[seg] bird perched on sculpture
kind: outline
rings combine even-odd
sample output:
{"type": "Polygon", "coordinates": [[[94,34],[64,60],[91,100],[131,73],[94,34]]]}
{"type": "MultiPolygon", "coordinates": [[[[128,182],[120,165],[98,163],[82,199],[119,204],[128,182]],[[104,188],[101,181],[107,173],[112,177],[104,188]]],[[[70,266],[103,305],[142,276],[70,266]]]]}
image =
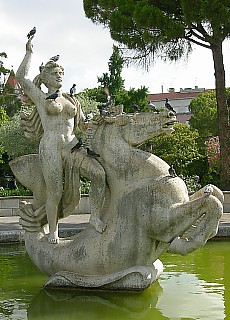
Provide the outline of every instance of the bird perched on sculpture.
{"type": "Polygon", "coordinates": [[[159,111],[153,103],[149,101],[148,104],[148,108],[153,112],[159,113],[159,111]]]}
{"type": "Polygon", "coordinates": [[[44,68],[44,66],[43,61],[39,67],[39,68],[40,74],[44,68]]]}
{"type": "Polygon", "coordinates": [[[73,84],[71,88],[70,89],[70,94],[71,98],[75,93],[76,95],[76,84],[73,84]]]}
{"type": "Polygon", "coordinates": [[[172,164],[171,166],[170,166],[168,171],[170,176],[173,177],[177,177],[177,175],[175,170],[172,164]]]}
{"type": "Polygon", "coordinates": [[[45,98],[45,100],[54,100],[55,101],[58,96],[58,94],[59,90],[56,91],[56,92],[52,94],[45,98]]]}
{"type": "Polygon", "coordinates": [[[79,138],[79,140],[77,144],[72,148],[71,149],[71,153],[75,151],[76,150],[78,150],[83,146],[83,142],[81,138],[79,138]]]}
{"type": "Polygon", "coordinates": [[[101,116],[109,116],[110,114],[110,112],[106,110],[106,105],[108,104],[105,104],[101,103],[101,104],[97,106],[97,107],[99,111],[101,116]]]}
{"type": "Polygon", "coordinates": [[[28,41],[30,39],[35,35],[36,31],[36,27],[33,27],[32,31],[31,29],[30,31],[27,35],[28,41]]]}
{"type": "Polygon", "coordinates": [[[168,98],[164,99],[166,100],[165,105],[165,106],[168,110],[173,112],[176,113],[176,112],[168,101],[168,98]]]}
{"type": "Polygon", "coordinates": [[[85,122],[87,122],[91,120],[92,118],[93,120],[93,113],[91,110],[90,113],[87,114],[85,118],[85,122]]]}
{"type": "Polygon", "coordinates": [[[57,55],[52,57],[48,60],[55,62],[57,62],[59,59],[60,55],[57,55]]]}
{"type": "Polygon", "coordinates": [[[136,113],[134,112],[140,112],[140,107],[135,103],[133,103],[131,108],[132,112],[136,113]]]}
{"type": "Polygon", "coordinates": [[[86,149],[87,151],[87,155],[91,156],[89,157],[95,157],[93,158],[97,157],[100,157],[100,155],[91,150],[87,147],[86,149]]]}
{"type": "Polygon", "coordinates": [[[211,185],[207,185],[204,190],[204,193],[207,195],[209,195],[213,193],[213,187],[211,185]]]}

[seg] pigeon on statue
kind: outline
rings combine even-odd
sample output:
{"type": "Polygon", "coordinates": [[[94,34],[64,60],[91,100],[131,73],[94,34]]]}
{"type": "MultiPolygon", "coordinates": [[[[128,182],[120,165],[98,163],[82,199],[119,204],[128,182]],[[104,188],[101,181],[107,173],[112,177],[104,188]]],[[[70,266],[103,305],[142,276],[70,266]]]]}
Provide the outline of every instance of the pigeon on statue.
{"type": "Polygon", "coordinates": [[[27,35],[28,41],[30,39],[35,35],[36,31],[36,27],[35,27],[31,30],[30,31],[27,35]]]}
{"type": "Polygon", "coordinates": [[[70,89],[70,95],[71,97],[75,95],[76,93],[76,84],[73,84],[71,88],[70,89]]]}
{"type": "Polygon", "coordinates": [[[71,149],[71,153],[75,152],[74,151],[79,149],[83,146],[83,142],[81,138],[79,138],[79,140],[77,144],[72,148],[71,149]]]}
{"type": "Polygon", "coordinates": [[[93,119],[93,113],[91,110],[90,113],[86,115],[85,120],[85,122],[87,122],[93,119]]]}
{"type": "Polygon", "coordinates": [[[87,147],[86,150],[87,148],[87,155],[91,156],[92,157],[100,157],[100,155],[91,150],[87,147]]]}
{"type": "Polygon", "coordinates": [[[177,175],[173,166],[172,164],[168,171],[170,176],[173,177],[177,177],[177,175]]]}
{"type": "Polygon", "coordinates": [[[39,68],[40,74],[44,68],[44,66],[43,61],[39,67],[39,68]]]}
{"type": "Polygon", "coordinates": [[[213,192],[213,187],[211,185],[207,185],[204,190],[204,193],[207,195],[211,195],[213,192]]]}
{"type": "Polygon", "coordinates": [[[59,60],[60,55],[57,55],[52,57],[48,60],[50,60],[56,62],[59,60]]]}
{"type": "Polygon", "coordinates": [[[165,105],[165,106],[168,110],[173,112],[176,113],[176,112],[168,101],[168,98],[164,99],[166,100],[165,105]]]}
{"type": "Polygon", "coordinates": [[[152,112],[156,112],[159,113],[159,111],[154,104],[150,101],[148,103],[148,107],[152,112]]]}
{"type": "Polygon", "coordinates": [[[56,92],[52,94],[45,98],[45,100],[54,100],[55,101],[58,96],[58,94],[59,90],[56,91],[56,92]]]}
{"type": "Polygon", "coordinates": [[[106,110],[104,104],[101,104],[97,107],[100,113],[100,116],[110,116],[110,112],[106,110]]]}
{"type": "Polygon", "coordinates": [[[132,107],[132,111],[135,113],[136,112],[140,112],[140,107],[135,103],[133,103],[131,109],[132,107]]]}

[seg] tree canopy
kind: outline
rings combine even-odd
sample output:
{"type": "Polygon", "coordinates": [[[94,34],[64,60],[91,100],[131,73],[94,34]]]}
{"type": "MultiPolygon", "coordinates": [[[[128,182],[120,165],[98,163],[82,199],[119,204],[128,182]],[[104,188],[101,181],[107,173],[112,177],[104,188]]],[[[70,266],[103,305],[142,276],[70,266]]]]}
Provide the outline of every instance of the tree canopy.
{"type": "Polygon", "coordinates": [[[198,45],[210,49],[213,57],[216,83],[217,114],[218,120],[218,127],[221,149],[221,184],[223,189],[230,190],[230,145],[229,112],[225,87],[225,73],[223,61],[222,42],[230,36],[230,0],[177,0],[173,1],[169,0],[121,0],[84,0],[84,9],[87,17],[91,19],[94,23],[100,23],[109,28],[110,32],[112,38],[123,46],[124,49],[132,50],[134,59],[141,61],[148,65],[158,56],[164,59],[176,60],[191,52],[193,45],[198,45]]]}
{"type": "Polygon", "coordinates": [[[147,96],[148,88],[144,86],[137,89],[131,88],[128,90],[125,89],[124,84],[125,80],[121,76],[124,64],[124,61],[117,47],[113,45],[113,52],[109,60],[108,65],[109,72],[105,72],[101,77],[98,77],[98,81],[101,85],[97,88],[89,89],[85,89],[84,92],[79,96],[81,97],[83,93],[86,98],[87,95],[90,102],[94,101],[102,103],[107,102],[108,94],[114,97],[113,101],[116,105],[123,104],[125,112],[131,112],[134,103],[139,106],[141,111],[147,111],[147,96]]]}
{"type": "Polygon", "coordinates": [[[109,69],[109,73],[105,73],[100,77],[98,77],[98,82],[104,87],[108,88],[109,94],[112,95],[116,96],[116,95],[120,90],[124,88],[124,80],[121,75],[122,69],[123,69],[124,61],[119,52],[119,51],[118,47],[114,46],[113,47],[113,52],[109,60],[108,65],[109,69]]]}
{"type": "Polygon", "coordinates": [[[208,92],[199,94],[198,97],[192,100],[189,106],[189,109],[192,114],[192,116],[189,121],[190,126],[195,129],[197,129],[201,137],[205,140],[209,139],[210,137],[218,135],[217,109],[216,100],[215,90],[213,90],[208,92]]]}
{"type": "Polygon", "coordinates": [[[170,135],[164,135],[156,137],[152,139],[152,150],[154,154],[158,156],[164,160],[169,164],[174,166],[178,174],[183,174],[181,175],[188,176],[196,175],[202,176],[202,167],[199,168],[201,162],[205,157],[201,154],[200,149],[198,144],[199,134],[197,130],[191,130],[188,125],[179,123],[174,125],[174,132],[170,135]]]}
{"type": "Polygon", "coordinates": [[[7,58],[7,54],[5,52],[1,52],[0,55],[0,77],[2,73],[3,74],[6,75],[10,70],[4,67],[4,62],[3,64],[2,58],[7,58]]]}

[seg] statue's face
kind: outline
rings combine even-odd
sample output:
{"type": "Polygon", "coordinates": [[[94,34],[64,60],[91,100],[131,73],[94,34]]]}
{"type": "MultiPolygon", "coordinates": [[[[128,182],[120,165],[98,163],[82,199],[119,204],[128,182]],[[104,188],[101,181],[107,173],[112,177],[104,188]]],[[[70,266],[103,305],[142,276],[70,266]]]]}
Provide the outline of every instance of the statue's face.
{"type": "Polygon", "coordinates": [[[51,87],[55,88],[56,89],[60,89],[62,85],[64,73],[62,69],[59,67],[55,67],[50,70],[50,72],[47,72],[44,78],[44,83],[48,88],[51,87]]]}

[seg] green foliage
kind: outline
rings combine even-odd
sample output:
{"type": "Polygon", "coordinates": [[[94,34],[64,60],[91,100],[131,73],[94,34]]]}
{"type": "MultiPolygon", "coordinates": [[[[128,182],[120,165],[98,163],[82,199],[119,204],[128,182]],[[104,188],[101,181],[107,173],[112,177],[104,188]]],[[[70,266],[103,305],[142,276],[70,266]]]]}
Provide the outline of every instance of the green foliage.
{"type": "Polygon", "coordinates": [[[208,170],[207,157],[202,154],[198,145],[198,141],[199,135],[197,130],[191,130],[188,125],[178,123],[174,125],[175,132],[170,135],[164,135],[156,137],[151,140],[153,148],[152,152],[167,162],[168,164],[173,165],[178,175],[182,175],[185,177],[199,176],[201,180],[208,170]]]}
{"type": "Polygon", "coordinates": [[[98,81],[101,85],[102,86],[108,88],[108,91],[110,95],[116,96],[119,91],[124,88],[124,81],[121,76],[122,68],[123,70],[124,61],[119,52],[119,51],[118,47],[114,46],[113,47],[113,52],[109,60],[108,65],[109,69],[109,73],[105,73],[100,77],[98,77],[98,81]]]}
{"type": "Polygon", "coordinates": [[[230,37],[230,4],[229,0],[177,0],[173,1],[167,0],[142,0],[138,1],[134,0],[116,0],[112,1],[100,0],[83,0],[85,15],[95,23],[100,23],[109,28],[111,37],[120,44],[123,49],[123,57],[128,52],[131,59],[148,68],[157,56],[165,60],[177,60],[183,56],[187,57],[192,49],[192,45],[198,45],[210,49],[212,53],[214,65],[218,114],[218,122],[221,151],[221,186],[223,190],[230,190],[230,172],[229,168],[230,158],[230,132],[229,127],[230,109],[227,105],[227,97],[225,87],[225,73],[223,61],[222,43],[226,39],[230,37]]]}
{"type": "Polygon", "coordinates": [[[85,115],[91,111],[95,114],[99,114],[97,106],[98,104],[97,100],[92,98],[96,96],[96,88],[94,89],[85,89],[85,91],[81,92],[76,95],[76,97],[79,101],[81,105],[83,111],[85,115]],[[91,96],[91,92],[95,92],[92,94],[91,96]]]}
{"type": "Polygon", "coordinates": [[[195,129],[197,129],[201,137],[205,140],[209,137],[214,136],[218,134],[217,108],[215,90],[214,90],[199,94],[198,97],[192,100],[189,107],[192,116],[189,121],[190,126],[195,129]]]}
{"type": "Polygon", "coordinates": [[[80,184],[80,190],[81,194],[89,194],[89,191],[91,182],[87,179],[83,177],[81,177],[80,184]]]}
{"type": "Polygon", "coordinates": [[[186,0],[164,1],[160,0],[154,1],[116,0],[112,1],[96,0],[84,0],[84,9],[87,17],[91,19],[94,23],[100,23],[109,28],[112,38],[119,43],[135,52],[134,57],[139,59],[150,57],[154,58],[156,55],[160,55],[163,59],[176,60],[189,53],[193,43],[208,47],[210,43],[218,39],[222,40],[230,34],[230,23],[229,12],[230,6],[229,1],[212,0],[198,1],[194,1],[186,0]]]}
{"type": "MultiPolygon", "coordinates": [[[[121,76],[122,71],[124,62],[117,47],[113,45],[113,52],[109,60],[108,65],[109,69],[109,73],[103,73],[103,76],[97,78],[100,85],[98,88],[86,89],[78,95],[80,101],[82,96],[87,97],[87,102],[81,100],[80,102],[82,103],[83,109],[85,109],[84,105],[88,105],[92,104],[94,106],[98,105],[98,104],[107,102],[107,95],[113,95],[115,98],[114,102],[116,105],[123,104],[124,106],[124,111],[128,113],[131,111],[132,105],[134,103],[138,104],[142,112],[143,111],[147,111],[147,97],[148,89],[144,86],[138,89],[131,88],[127,91],[124,87],[124,81],[121,76]]],[[[93,107],[89,107],[88,109],[93,111],[93,107]]],[[[99,113],[95,111],[96,107],[94,109],[95,113],[99,113]]]]}
{"type": "Polygon", "coordinates": [[[137,104],[142,112],[148,111],[148,106],[147,108],[148,102],[147,100],[148,88],[144,86],[142,87],[137,89],[131,88],[127,91],[125,90],[121,90],[118,94],[116,98],[116,103],[119,104],[123,104],[124,106],[124,111],[127,113],[131,112],[133,103],[137,104]]]}
{"type": "MultiPolygon", "coordinates": [[[[0,107],[0,129],[1,131],[1,126],[6,122],[10,119],[9,118],[4,108],[2,107],[0,107]]],[[[0,133],[0,170],[2,165],[3,167],[4,159],[2,158],[2,154],[3,155],[5,151],[4,146],[2,142],[2,138],[0,133]]],[[[0,172],[1,174],[1,169],[0,172]]],[[[1,184],[1,180],[0,182],[1,184]]]]}
{"type": "Polygon", "coordinates": [[[15,158],[17,157],[25,154],[38,153],[38,141],[32,140],[30,140],[24,136],[24,132],[22,127],[20,125],[20,121],[19,123],[20,118],[19,114],[16,114],[8,121],[2,124],[0,128],[0,132],[1,142],[5,150],[11,158],[15,158]]]}
{"type": "Polygon", "coordinates": [[[107,102],[107,98],[104,91],[104,88],[103,88],[100,86],[96,88],[92,88],[90,89],[88,88],[84,89],[84,91],[78,94],[77,97],[82,94],[83,94],[91,100],[89,101],[93,101],[98,103],[103,103],[107,102]]]}
{"type": "Polygon", "coordinates": [[[210,169],[209,171],[210,175],[213,179],[215,183],[213,183],[219,185],[220,173],[221,169],[220,156],[220,149],[219,138],[218,136],[214,136],[205,142],[207,159],[208,159],[208,164],[210,169]]]}
{"type": "Polygon", "coordinates": [[[3,64],[2,58],[7,58],[7,54],[5,52],[1,52],[0,55],[0,75],[2,74],[6,75],[9,71],[9,69],[6,69],[3,64]]]}
{"type": "MultiPolygon", "coordinates": [[[[33,195],[31,191],[27,189],[22,186],[19,187],[19,188],[11,190],[6,188],[2,190],[0,190],[0,197],[15,196],[31,196],[33,195]]],[[[80,181],[80,188],[81,194],[89,194],[90,182],[85,179],[84,179],[80,181]]]]}
{"type": "Polygon", "coordinates": [[[17,189],[12,189],[14,190],[8,189],[0,190],[0,197],[15,196],[31,196],[32,194],[33,193],[29,190],[24,188],[25,187],[20,187],[17,189]]]}
{"type": "Polygon", "coordinates": [[[9,116],[7,115],[6,110],[2,107],[0,107],[0,127],[1,125],[1,124],[7,121],[8,119],[9,121],[9,116]]]}
{"type": "MultiPolygon", "coordinates": [[[[18,96],[15,94],[0,94],[0,107],[4,108],[8,116],[11,117],[19,111],[22,105],[22,103],[18,96]]],[[[12,87],[10,86],[9,87],[12,91],[12,87]]]]}
{"type": "MultiPolygon", "coordinates": [[[[218,135],[218,120],[217,111],[216,92],[215,90],[211,90],[204,93],[199,94],[197,98],[193,99],[190,104],[189,109],[192,115],[189,121],[191,128],[197,129],[203,142],[210,137],[218,135]]],[[[228,98],[230,96],[230,88],[227,88],[226,90],[228,98]]]]}

